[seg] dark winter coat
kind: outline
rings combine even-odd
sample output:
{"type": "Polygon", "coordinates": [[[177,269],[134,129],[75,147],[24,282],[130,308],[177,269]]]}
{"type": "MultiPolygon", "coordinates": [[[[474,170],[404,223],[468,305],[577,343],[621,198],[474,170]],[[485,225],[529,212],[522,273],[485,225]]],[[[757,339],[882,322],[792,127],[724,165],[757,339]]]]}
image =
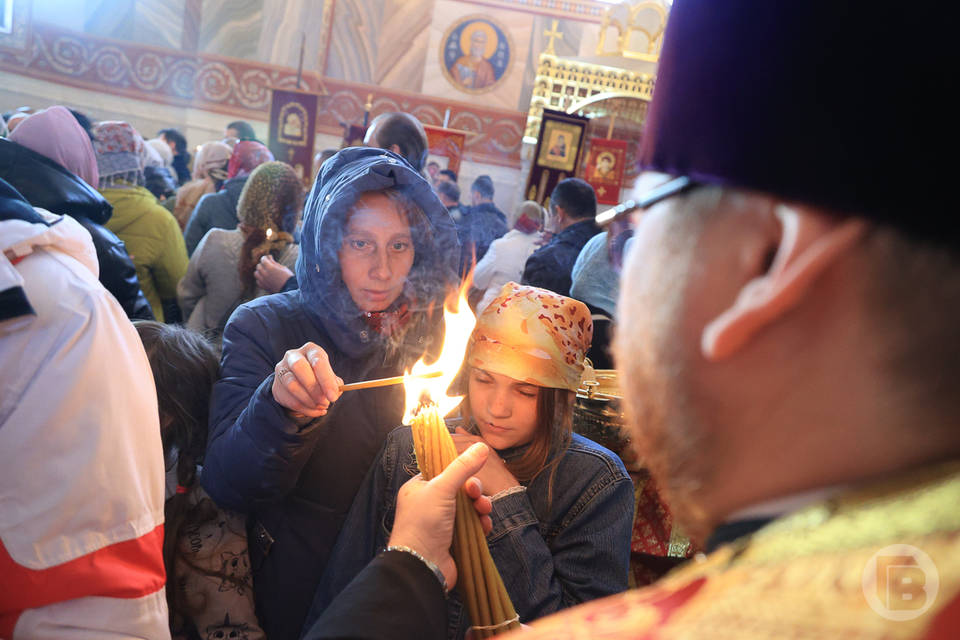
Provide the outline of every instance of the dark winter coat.
{"type": "Polygon", "coordinates": [[[188,221],[184,231],[184,236],[188,255],[192,255],[203,236],[212,228],[234,229],[238,226],[237,207],[242,190],[249,176],[241,176],[225,181],[219,191],[202,196],[188,221]]]}
{"type": "Polygon", "coordinates": [[[100,267],[99,280],[117,300],[130,319],[154,319],[154,314],[141,289],[135,267],[123,242],[104,225],[112,216],[113,208],[98,191],[57,163],[28,148],[8,140],[0,139],[0,176],[20,192],[31,205],[42,208],[59,215],[66,215],[75,219],[91,234],[100,267]]]}
{"type": "Polygon", "coordinates": [[[176,174],[176,178],[178,185],[183,185],[191,180],[191,173],[189,166],[191,156],[189,152],[184,151],[184,152],[174,155],[172,166],[176,174]]]}
{"type": "Polygon", "coordinates": [[[467,207],[461,207],[462,214],[457,226],[460,242],[463,248],[463,271],[468,270],[472,264],[473,255],[475,251],[475,259],[478,263],[486,253],[492,242],[508,232],[506,215],[492,203],[482,203],[478,205],[467,207]]]}
{"type": "Polygon", "coordinates": [[[333,370],[346,382],[397,375],[439,340],[441,299],[455,285],[459,251],[454,224],[426,181],[398,156],[379,149],[346,149],[325,164],[306,204],[297,270],[300,289],[264,297],[238,307],[224,330],[221,378],[214,387],[210,423],[211,433],[202,476],[203,486],[219,505],[249,514],[249,536],[259,619],[270,639],[298,638],[328,556],[358,488],[389,431],[401,422],[403,410],[403,391],[399,386],[348,392],[333,404],[327,416],[300,425],[272,398],[273,369],[286,352],[312,340],[328,353],[333,370]],[[390,357],[383,337],[371,330],[340,279],[337,251],[346,214],[360,193],[397,186],[407,192],[423,209],[430,230],[414,232],[415,260],[409,279],[409,299],[418,301],[402,348],[390,357]],[[432,304],[437,312],[429,320],[424,310],[432,304]]]}
{"type": "Polygon", "coordinates": [[[589,239],[601,231],[592,218],[572,224],[557,234],[545,245],[530,255],[525,266],[521,284],[543,288],[565,296],[569,296],[572,282],[572,270],[579,254],[589,239]]]}

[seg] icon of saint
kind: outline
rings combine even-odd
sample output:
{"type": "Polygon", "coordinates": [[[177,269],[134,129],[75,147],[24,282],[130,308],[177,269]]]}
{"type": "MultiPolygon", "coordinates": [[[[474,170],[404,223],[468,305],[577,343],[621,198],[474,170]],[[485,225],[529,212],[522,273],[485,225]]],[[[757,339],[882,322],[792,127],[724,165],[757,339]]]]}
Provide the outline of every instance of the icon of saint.
{"type": "Polygon", "coordinates": [[[470,35],[470,50],[468,54],[462,56],[454,63],[452,71],[454,76],[463,87],[471,89],[481,89],[494,84],[496,80],[493,68],[484,56],[488,40],[487,33],[481,29],[477,29],[470,35]]]}

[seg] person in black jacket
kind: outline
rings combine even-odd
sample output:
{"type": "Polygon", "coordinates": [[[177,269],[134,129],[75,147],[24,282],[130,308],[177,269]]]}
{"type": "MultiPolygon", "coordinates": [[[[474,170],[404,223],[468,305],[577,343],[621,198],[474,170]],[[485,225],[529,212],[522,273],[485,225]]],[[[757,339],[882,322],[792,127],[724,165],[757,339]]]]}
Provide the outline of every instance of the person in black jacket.
{"type": "Polygon", "coordinates": [[[117,300],[130,319],[154,320],[154,314],[141,289],[133,263],[122,241],[104,226],[112,214],[112,207],[96,189],[98,174],[94,152],[87,134],[65,107],[55,106],[30,116],[7,141],[0,139],[0,176],[12,185],[34,206],[74,218],[91,234],[100,266],[99,280],[117,300]]]}
{"type": "Polygon", "coordinates": [[[472,206],[461,208],[462,213],[457,224],[460,241],[463,248],[461,263],[461,272],[465,273],[474,264],[480,261],[486,253],[492,242],[506,234],[508,230],[506,216],[493,202],[495,192],[492,180],[488,175],[481,175],[471,184],[471,194],[472,206]]]}
{"type": "Polygon", "coordinates": [[[187,140],[178,130],[171,128],[159,130],[157,135],[169,145],[173,153],[173,168],[176,174],[177,181],[178,185],[182,185],[191,180],[191,173],[189,167],[191,156],[187,149],[187,140]]]}
{"type": "Polygon", "coordinates": [[[305,207],[297,274],[300,289],[260,298],[238,307],[224,328],[221,378],[215,385],[211,404],[210,437],[200,482],[218,505],[248,514],[250,549],[259,620],[269,638],[298,638],[328,556],[357,490],[387,434],[401,422],[404,406],[403,389],[394,386],[339,393],[338,384],[397,375],[439,343],[443,299],[456,287],[459,247],[453,222],[425,179],[400,157],[382,149],[352,148],[343,150],[324,164],[305,207]]]}
{"type": "Polygon", "coordinates": [[[601,231],[594,220],[598,203],[593,189],[587,182],[577,178],[568,178],[557,184],[550,197],[550,211],[555,235],[548,243],[529,256],[524,269],[522,283],[550,290],[561,295],[570,296],[573,266],[587,241],[601,231]]]}

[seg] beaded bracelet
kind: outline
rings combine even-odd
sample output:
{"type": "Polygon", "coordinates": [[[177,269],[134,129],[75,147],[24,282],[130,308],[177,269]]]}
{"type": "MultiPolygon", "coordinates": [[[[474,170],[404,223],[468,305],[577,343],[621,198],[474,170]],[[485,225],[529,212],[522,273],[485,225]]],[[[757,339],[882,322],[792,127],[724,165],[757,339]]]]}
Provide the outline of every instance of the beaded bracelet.
{"type": "Polygon", "coordinates": [[[401,545],[392,545],[385,548],[383,552],[392,551],[397,551],[409,554],[416,558],[426,565],[436,577],[440,583],[445,595],[448,591],[448,586],[444,574],[436,564],[426,558],[415,550],[409,547],[401,545]]]}

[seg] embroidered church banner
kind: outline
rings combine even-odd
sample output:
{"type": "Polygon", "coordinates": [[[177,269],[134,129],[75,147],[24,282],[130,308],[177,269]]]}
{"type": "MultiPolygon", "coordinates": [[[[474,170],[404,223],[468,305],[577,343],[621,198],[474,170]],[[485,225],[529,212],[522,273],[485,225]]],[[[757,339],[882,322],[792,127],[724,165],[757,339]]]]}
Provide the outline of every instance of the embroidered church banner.
{"type": "Polygon", "coordinates": [[[428,141],[428,155],[425,167],[430,179],[435,179],[438,171],[448,168],[459,176],[461,159],[463,155],[466,138],[466,132],[428,125],[424,125],[428,141]]]}
{"type": "Polygon", "coordinates": [[[272,92],[269,126],[269,137],[268,146],[276,159],[290,164],[304,183],[308,185],[313,181],[312,165],[318,102],[318,94],[291,89],[274,89],[272,92]]]}
{"type": "Polygon", "coordinates": [[[584,133],[588,122],[587,118],[552,110],[544,109],[541,126],[533,161],[525,189],[526,199],[535,201],[547,207],[549,196],[556,184],[565,179],[576,175],[582,149],[584,133]]]}
{"type": "Polygon", "coordinates": [[[619,204],[627,153],[627,141],[595,138],[591,140],[584,173],[584,178],[595,190],[598,203],[603,204],[619,204]]]}

